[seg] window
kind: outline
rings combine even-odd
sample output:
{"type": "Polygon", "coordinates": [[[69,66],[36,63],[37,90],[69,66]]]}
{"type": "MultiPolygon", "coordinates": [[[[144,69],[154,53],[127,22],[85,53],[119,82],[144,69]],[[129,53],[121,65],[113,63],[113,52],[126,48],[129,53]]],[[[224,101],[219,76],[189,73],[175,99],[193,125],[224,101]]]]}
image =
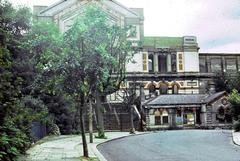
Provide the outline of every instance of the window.
{"type": "Polygon", "coordinates": [[[158,62],[159,72],[164,73],[168,72],[167,71],[167,56],[164,54],[162,54],[158,56],[158,62]]]}
{"type": "Polygon", "coordinates": [[[167,94],[168,92],[168,85],[164,83],[161,83],[160,86],[160,94],[167,94]]]}
{"type": "Polygon", "coordinates": [[[143,53],[143,71],[146,72],[147,72],[148,66],[148,55],[147,57],[148,53],[144,52],[146,53],[143,53]]]}
{"type": "Polygon", "coordinates": [[[178,70],[181,71],[183,70],[183,55],[184,54],[180,53],[178,55],[178,70]]]}
{"type": "Polygon", "coordinates": [[[174,94],[178,94],[178,85],[176,84],[175,83],[172,87],[172,93],[174,94]]]}
{"type": "Polygon", "coordinates": [[[155,118],[155,125],[161,125],[161,113],[158,109],[154,112],[155,118]]]}
{"type": "Polygon", "coordinates": [[[149,93],[151,94],[155,94],[156,89],[154,84],[150,84],[148,88],[149,88],[149,93]]]}
{"type": "Polygon", "coordinates": [[[137,36],[137,26],[133,25],[131,26],[130,27],[130,28],[128,32],[128,37],[132,38],[136,38],[137,36]]]}
{"type": "Polygon", "coordinates": [[[176,54],[172,54],[171,56],[172,62],[171,60],[172,65],[171,63],[172,68],[172,72],[176,72],[176,54]]]}
{"type": "Polygon", "coordinates": [[[168,116],[164,116],[162,117],[163,121],[163,124],[168,124],[168,116]]]}
{"type": "Polygon", "coordinates": [[[225,121],[225,111],[223,107],[221,106],[218,110],[216,117],[216,120],[220,121],[218,122],[220,123],[224,123],[225,121]]]}
{"type": "Polygon", "coordinates": [[[199,57],[199,64],[200,72],[204,73],[207,72],[206,61],[205,57],[199,57]]]}
{"type": "Polygon", "coordinates": [[[236,63],[237,63],[235,58],[234,60],[233,58],[231,59],[227,58],[229,59],[226,59],[226,70],[229,71],[236,71],[237,70],[236,63]]]}
{"type": "Polygon", "coordinates": [[[161,116],[155,116],[155,125],[161,125],[161,116]]]}
{"type": "Polygon", "coordinates": [[[148,68],[149,72],[153,72],[154,70],[154,62],[153,55],[152,54],[148,56],[148,68]]]}
{"type": "Polygon", "coordinates": [[[211,72],[217,72],[222,71],[221,63],[221,59],[219,58],[212,58],[211,61],[211,72]]]}

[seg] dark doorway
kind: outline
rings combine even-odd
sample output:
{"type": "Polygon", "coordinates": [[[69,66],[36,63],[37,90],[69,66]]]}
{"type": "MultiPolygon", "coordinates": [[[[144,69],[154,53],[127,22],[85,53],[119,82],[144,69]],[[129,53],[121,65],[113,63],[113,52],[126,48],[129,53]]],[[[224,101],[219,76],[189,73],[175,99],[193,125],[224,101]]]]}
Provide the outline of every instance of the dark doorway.
{"type": "Polygon", "coordinates": [[[198,108],[196,111],[196,124],[201,124],[201,117],[200,119],[201,115],[201,110],[198,108]]]}

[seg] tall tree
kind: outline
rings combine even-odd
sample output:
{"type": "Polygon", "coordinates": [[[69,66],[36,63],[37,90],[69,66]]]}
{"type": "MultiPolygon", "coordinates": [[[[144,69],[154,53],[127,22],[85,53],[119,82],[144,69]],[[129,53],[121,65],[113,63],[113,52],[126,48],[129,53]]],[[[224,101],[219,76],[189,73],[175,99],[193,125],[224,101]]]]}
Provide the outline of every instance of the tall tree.
{"type": "MultiPolygon", "coordinates": [[[[88,153],[84,123],[84,112],[86,111],[88,102],[89,100],[91,106],[91,98],[95,97],[98,103],[99,96],[98,93],[106,92],[107,87],[111,84],[111,88],[118,86],[121,83],[126,61],[131,55],[131,43],[127,41],[126,30],[115,24],[111,24],[105,12],[100,8],[95,5],[89,5],[86,9],[83,15],[80,16],[69,30],[64,33],[63,47],[59,52],[44,52],[41,56],[42,58],[47,60],[45,64],[41,64],[43,71],[52,71],[55,76],[54,83],[59,85],[60,84],[63,90],[74,98],[76,103],[77,103],[80,114],[81,133],[82,137],[84,156],[88,158],[88,153]],[[114,77],[112,73],[116,73],[114,77]]],[[[108,93],[114,91],[108,87],[108,93]]]]}

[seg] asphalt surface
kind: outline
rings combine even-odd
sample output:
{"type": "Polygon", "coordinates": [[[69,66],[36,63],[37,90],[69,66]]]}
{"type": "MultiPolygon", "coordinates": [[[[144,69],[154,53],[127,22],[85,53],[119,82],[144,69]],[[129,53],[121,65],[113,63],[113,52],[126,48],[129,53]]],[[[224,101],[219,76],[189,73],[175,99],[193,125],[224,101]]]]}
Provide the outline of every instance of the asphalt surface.
{"type": "Polygon", "coordinates": [[[108,161],[240,161],[240,146],[234,145],[232,141],[231,131],[213,130],[179,130],[177,131],[163,131],[142,135],[138,135],[115,140],[102,144],[97,147],[98,149],[108,161]]]}

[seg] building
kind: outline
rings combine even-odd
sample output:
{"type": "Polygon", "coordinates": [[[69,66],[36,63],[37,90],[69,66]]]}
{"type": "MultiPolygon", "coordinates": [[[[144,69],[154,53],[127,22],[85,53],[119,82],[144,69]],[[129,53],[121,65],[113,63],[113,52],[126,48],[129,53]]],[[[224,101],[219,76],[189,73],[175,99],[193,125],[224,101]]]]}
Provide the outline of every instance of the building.
{"type": "MultiPolygon", "coordinates": [[[[120,25],[127,26],[131,25],[135,32],[129,40],[133,42],[142,42],[142,46],[140,46],[140,51],[134,55],[134,62],[130,62],[126,65],[127,75],[127,79],[121,88],[130,88],[135,84],[140,84],[141,88],[145,95],[145,101],[142,102],[145,109],[145,116],[147,128],[170,128],[190,126],[208,127],[211,126],[223,126],[232,121],[228,115],[229,105],[226,100],[226,92],[215,93],[214,86],[214,78],[217,72],[224,74],[226,72],[237,73],[240,69],[240,53],[199,53],[199,48],[196,36],[170,37],[150,37],[144,36],[144,16],[143,9],[139,8],[128,8],[113,0],[103,0],[99,1],[89,0],[62,0],[48,7],[44,6],[34,6],[34,12],[38,20],[52,21],[57,24],[63,33],[73,24],[74,20],[84,12],[84,7],[90,3],[94,3],[101,7],[108,15],[111,21],[120,25]]],[[[121,90],[108,96],[108,100],[113,103],[118,103],[122,101],[122,91],[121,90]]]]}

